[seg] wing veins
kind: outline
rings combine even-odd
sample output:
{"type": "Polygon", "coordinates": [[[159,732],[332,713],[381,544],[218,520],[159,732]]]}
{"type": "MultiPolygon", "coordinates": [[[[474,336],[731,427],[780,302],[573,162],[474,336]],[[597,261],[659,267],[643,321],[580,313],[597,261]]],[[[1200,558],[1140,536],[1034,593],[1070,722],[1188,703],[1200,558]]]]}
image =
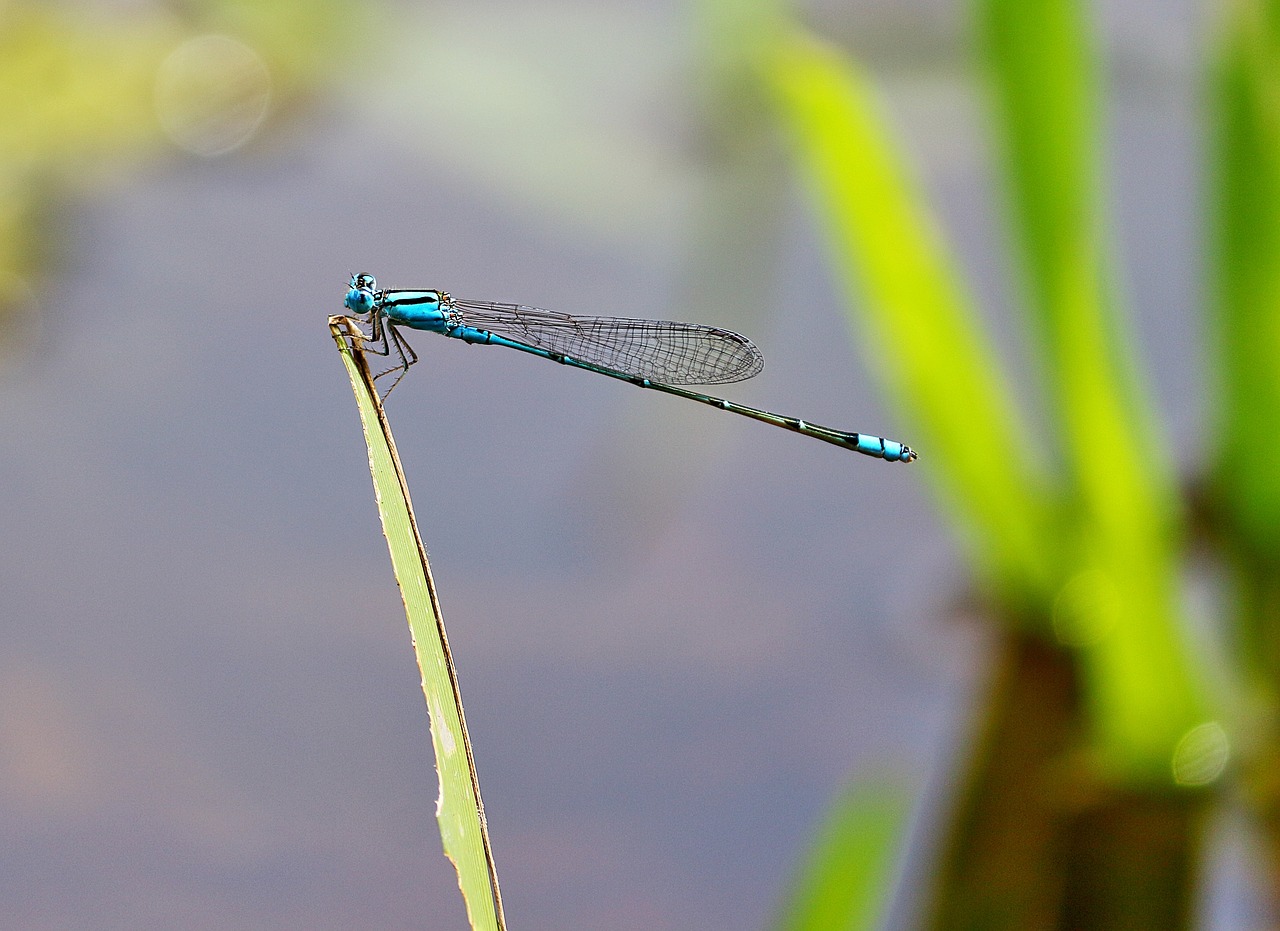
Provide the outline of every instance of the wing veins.
{"type": "Polygon", "coordinates": [[[735,382],[754,376],[763,368],[763,357],[750,339],[733,331],[698,324],[632,318],[575,316],[518,304],[456,300],[452,303],[465,325],[629,375],[674,384],[718,384],[735,382]]]}

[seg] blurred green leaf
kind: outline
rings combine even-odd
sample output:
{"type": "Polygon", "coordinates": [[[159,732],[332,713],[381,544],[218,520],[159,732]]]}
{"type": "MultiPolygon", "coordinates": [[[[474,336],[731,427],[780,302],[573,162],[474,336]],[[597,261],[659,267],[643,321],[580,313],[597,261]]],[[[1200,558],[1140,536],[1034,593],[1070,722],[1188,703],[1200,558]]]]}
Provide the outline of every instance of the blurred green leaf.
{"type": "Polygon", "coordinates": [[[898,849],[904,837],[909,809],[908,795],[900,785],[856,783],[835,804],[796,880],[775,927],[780,931],[857,931],[879,927],[888,904],[898,849]]]}
{"type": "Polygon", "coordinates": [[[469,738],[466,729],[459,690],[425,550],[414,518],[407,485],[384,412],[378,400],[363,354],[352,352],[346,318],[330,317],[330,328],[351,380],[368,449],[375,496],[395,575],[405,607],[427,705],[439,785],[436,812],[444,850],[456,869],[472,929],[499,929],[504,927],[496,869],[493,863],[469,738]]]}
{"type": "Polygon", "coordinates": [[[1234,545],[1273,567],[1280,557],[1280,429],[1280,291],[1280,5],[1262,0],[1242,0],[1228,5],[1225,32],[1213,93],[1218,119],[1213,162],[1217,212],[1213,232],[1218,363],[1221,393],[1216,485],[1228,511],[1234,545]]]}
{"type": "Polygon", "coordinates": [[[1180,527],[1166,456],[1155,442],[1150,406],[1137,394],[1137,367],[1124,341],[1106,260],[1109,244],[1100,179],[1101,150],[1094,82],[1097,69],[1082,6],[1074,0],[977,0],[989,64],[997,133],[1009,182],[1013,236],[1026,268],[1027,309],[1038,333],[1046,387],[1059,416],[1075,526],[1071,560],[1078,568],[1073,580],[1086,579],[1097,633],[1084,650],[1103,761],[1132,776],[1167,782],[1173,749],[1182,736],[1207,718],[1202,680],[1186,644],[1178,597],[1174,551],[1180,527]]]}
{"type": "Polygon", "coordinates": [[[762,63],[794,142],[828,235],[833,262],[847,289],[852,322],[887,390],[905,400],[909,425],[894,431],[920,452],[920,469],[941,486],[950,505],[970,533],[971,557],[1002,597],[1013,604],[1042,604],[1056,585],[1058,554],[1053,500],[1045,477],[1034,465],[1028,437],[995,358],[976,325],[970,300],[922,197],[903,169],[903,158],[862,72],[837,51],[799,33],[775,39],[762,63]]]}

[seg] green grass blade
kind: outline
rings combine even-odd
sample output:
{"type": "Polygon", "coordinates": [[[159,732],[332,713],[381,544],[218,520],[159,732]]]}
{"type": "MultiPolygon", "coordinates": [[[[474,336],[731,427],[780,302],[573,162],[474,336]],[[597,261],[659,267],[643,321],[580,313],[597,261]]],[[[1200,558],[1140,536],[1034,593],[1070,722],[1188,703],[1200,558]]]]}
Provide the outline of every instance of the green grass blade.
{"type": "Polygon", "coordinates": [[[1214,234],[1217,345],[1221,383],[1219,453],[1216,485],[1230,514],[1232,541],[1261,562],[1274,565],[1280,555],[1280,479],[1275,468],[1280,456],[1280,366],[1276,363],[1280,337],[1280,30],[1280,5],[1262,0],[1243,0],[1226,6],[1227,23],[1212,97],[1217,122],[1215,144],[1216,227],[1214,234]]]}
{"type": "Polygon", "coordinates": [[[837,801],[800,872],[775,927],[779,931],[864,931],[880,927],[891,889],[898,849],[904,836],[909,806],[907,796],[899,786],[856,784],[837,801]]]}
{"type": "Polygon", "coordinates": [[[971,532],[971,556],[1008,600],[1042,602],[1055,583],[1054,514],[1047,482],[1034,466],[1028,438],[996,361],[977,326],[969,299],[930,214],[902,165],[903,159],[864,75],[836,50],[798,33],[775,40],[762,64],[825,223],[833,263],[847,289],[851,320],[861,336],[870,333],[871,359],[883,360],[879,374],[889,390],[907,403],[910,426],[899,431],[920,453],[920,468],[942,486],[945,498],[971,532]]]}
{"type": "Polygon", "coordinates": [[[1061,425],[1061,446],[1071,488],[1077,588],[1099,635],[1084,649],[1099,743],[1106,761],[1132,776],[1168,780],[1173,751],[1179,739],[1207,717],[1203,681],[1185,642],[1178,601],[1174,546],[1181,529],[1166,456],[1156,442],[1150,407],[1138,392],[1137,368],[1125,343],[1106,258],[1110,245],[1102,197],[1100,131],[1095,92],[1096,63],[1083,5],[1073,0],[978,0],[979,21],[989,60],[996,130],[1011,194],[1012,240],[1019,246],[1026,273],[1027,308],[1038,337],[1047,387],[1061,425]]]}
{"type": "Polygon", "coordinates": [[[377,397],[363,354],[351,350],[351,323],[344,317],[331,317],[329,326],[349,373],[360,414],[380,517],[407,615],[428,708],[439,783],[437,818],[445,853],[455,865],[472,929],[504,929],[500,894],[456,678],[425,551],[414,518],[406,482],[383,409],[377,397]]]}

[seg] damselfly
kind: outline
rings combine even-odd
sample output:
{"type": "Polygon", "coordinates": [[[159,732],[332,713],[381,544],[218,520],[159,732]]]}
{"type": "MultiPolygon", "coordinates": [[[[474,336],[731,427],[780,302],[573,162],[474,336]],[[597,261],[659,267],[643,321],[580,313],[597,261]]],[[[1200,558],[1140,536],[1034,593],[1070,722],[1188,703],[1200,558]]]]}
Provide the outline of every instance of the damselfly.
{"type": "Polygon", "coordinates": [[[351,276],[344,306],[354,315],[367,318],[372,330],[363,348],[376,354],[397,357],[400,363],[377,377],[398,372],[392,389],[417,358],[398,327],[434,332],[475,344],[504,346],[567,365],[713,406],[878,458],[909,463],[917,454],[906,445],[877,436],[839,431],[689,390],[681,385],[725,384],[749,378],[762,371],[763,357],[752,341],[736,332],[698,324],[626,318],[570,316],[525,305],[455,299],[440,290],[377,289],[375,277],[364,273],[351,276]]]}

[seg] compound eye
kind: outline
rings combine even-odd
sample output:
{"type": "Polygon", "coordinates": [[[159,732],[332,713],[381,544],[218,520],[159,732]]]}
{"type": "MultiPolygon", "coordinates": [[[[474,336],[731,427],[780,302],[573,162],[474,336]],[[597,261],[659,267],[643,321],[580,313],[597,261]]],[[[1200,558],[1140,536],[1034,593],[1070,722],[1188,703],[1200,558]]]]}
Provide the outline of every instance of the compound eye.
{"type": "Polygon", "coordinates": [[[353,276],[352,283],[354,288],[362,290],[368,290],[373,291],[376,287],[376,279],[371,275],[362,273],[353,276]]]}

